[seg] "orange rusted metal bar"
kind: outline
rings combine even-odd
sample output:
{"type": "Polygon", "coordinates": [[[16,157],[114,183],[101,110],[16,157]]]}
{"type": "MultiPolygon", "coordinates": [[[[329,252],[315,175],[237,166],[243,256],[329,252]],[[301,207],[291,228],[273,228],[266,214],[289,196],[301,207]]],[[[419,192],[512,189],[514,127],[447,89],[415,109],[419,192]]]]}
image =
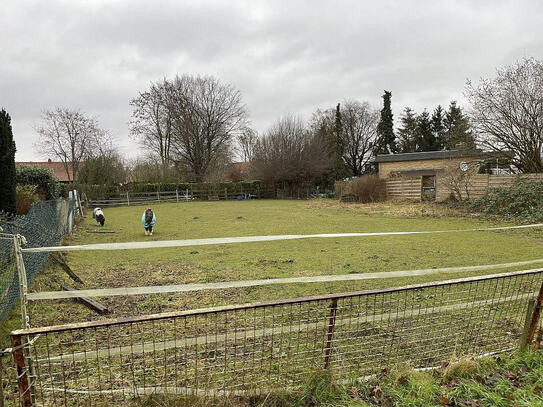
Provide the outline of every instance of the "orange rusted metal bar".
{"type": "Polygon", "coordinates": [[[540,288],[535,307],[532,316],[530,323],[526,340],[526,344],[530,344],[532,342],[536,329],[538,325],[541,314],[541,310],[543,305],[543,283],[540,288]]]}
{"type": "Polygon", "coordinates": [[[330,363],[332,348],[332,342],[334,333],[338,299],[333,297],[330,308],[330,313],[328,317],[328,328],[327,339],[325,349],[325,362],[324,366],[326,370],[329,367],[330,363]]]}
{"type": "Polygon", "coordinates": [[[24,350],[22,344],[22,339],[20,335],[12,335],[11,338],[12,347],[14,351],[13,356],[15,365],[16,365],[19,394],[21,402],[22,407],[29,407],[33,405],[32,400],[30,388],[29,384],[28,373],[25,363],[24,350]]]}

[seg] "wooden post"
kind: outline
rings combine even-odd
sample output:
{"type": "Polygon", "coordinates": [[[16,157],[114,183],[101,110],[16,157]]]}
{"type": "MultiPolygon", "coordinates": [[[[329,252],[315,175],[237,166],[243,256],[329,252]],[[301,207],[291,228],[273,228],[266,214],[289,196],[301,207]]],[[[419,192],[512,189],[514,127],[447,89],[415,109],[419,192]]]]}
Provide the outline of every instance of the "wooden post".
{"type": "Polygon", "coordinates": [[[520,349],[523,350],[527,347],[528,343],[527,342],[528,333],[530,325],[531,319],[535,306],[535,299],[530,299],[528,302],[524,325],[522,331],[522,333],[520,339],[520,349]]]}
{"type": "Polygon", "coordinates": [[[21,402],[22,407],[29,407],[33,405],[32,401],[31,392],[28,376],[28,371],[25,365],[25,361],[24,350],[22,344],[22,339],[20,335],[11,335],[11,341],[12,347],[14,351],[13,356],[14,362],[16,366],[17,371],[18,383],[19,394],[21,402]]]}
{"type": "Polygon", "coordinates": [[[157,199],[160,203],[160,195],[158,189],[157,192],[157,199]]]}
{"type": "Polygon", "coordinates": [[[543,303],[543,283],[540,288],[539,292],[530,322],[530,324],[528,329],[525,344],[526,342],[526,346],[530,344],[534,337],[535,331],[539,323],[539,319],[541,314],[541,310],[543,303]]]}
{"type": "Polygon", "coordinates": [[[130,205],[129,194],[128,190],[126,193],[127,205],[128,206],[130,205]]]}
{"type": "Polygon", "coordinates": [[[328,325],[328,330],[326,343],[325,348],[325,356],[324,367],[325,369],[329,368],[332,350],[332,342],[335,328],[335,324],[337,309],[337,302],[338,302],[337,298],[333,298],[331,303],[329,315],[327,319],[328,325]]]}
{"type": "Polygon", "coordinates": [[[228,200],[228,197],[227,188],[224,189],[225,195],[225,200],[228,200]]]}
{"type": "Polygon", "coordinates": [[[176,189],[175,193],[176,191],[176,202],[179,202],[179,198],[178,189],[176,189]]]}

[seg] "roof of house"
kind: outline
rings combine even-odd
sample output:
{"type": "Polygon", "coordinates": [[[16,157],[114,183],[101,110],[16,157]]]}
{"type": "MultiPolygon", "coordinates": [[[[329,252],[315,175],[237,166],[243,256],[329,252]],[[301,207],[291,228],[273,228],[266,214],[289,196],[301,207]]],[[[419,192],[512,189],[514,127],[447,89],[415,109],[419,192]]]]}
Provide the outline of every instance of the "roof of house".
{"type": "Polygon", "coordinates": [[[31,165],[51,169],[57,179],[61,182],[68,182],[73,181],[73,175],[72,162],[68,163],[68,169],[70,174],[69,178],[65,168],[63,162],[46,161],[44,162],[35,162],[29,161],[31,162],[16,162],[15,165],[31,165]]]}
{"type": "Polygon", "coordinates": [[[457,158],[462,157],[485,156],[489,153],[486,153],[481,150],[448,150],[444,151],[432,151],[422,152],[404,153],[380,155],[376,155],[375,162],[388,162],[411,161],[434,159],[457,158]]]}

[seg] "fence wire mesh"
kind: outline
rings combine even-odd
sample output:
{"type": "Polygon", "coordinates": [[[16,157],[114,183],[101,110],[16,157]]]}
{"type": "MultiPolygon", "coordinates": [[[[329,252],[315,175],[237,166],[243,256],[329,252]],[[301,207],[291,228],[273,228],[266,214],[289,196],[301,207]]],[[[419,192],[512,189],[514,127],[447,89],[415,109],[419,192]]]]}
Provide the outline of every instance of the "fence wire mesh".
{"type": "Polygon", "coordinates": [[[402,361],[419,368],[437,366],[456,357],[506,351],[518,346],[528,301],[537,297],[543,282],[543,271],[528,271],[395,288],[216,308],[23,330],[12,333],[12,345],[31,344],[15,353],[21,395],[29,401],[31,393],[37,405],[123,405],[148,394],[157,393],[172,396],[218,396],[264,392],[301,386],[311,371],[329,368],[339,372],[343,377],[369,375],[402,361]]]}
{"type": "MultiPolygon", "coordinates": [[[[5,234],[19,234],[25,237],[27,243],[25,247],[31,248],[35,247],[54,246],[58,245],[67,231],[69,215],[74,212],[74,200],[53,200],[40,202],[33,205],[27,215],[4,219],[0,224],[5,234]]],[[[4,320],[8,313],[19,298],[19,281],[16,266],[13,239],[5,235],[0,241],[0,322],[4,320]]],[[[24,253],[23,257],[26,269],[28,283],[30,284],[34,278],[42,268],[50,253],[24,253]]]]}

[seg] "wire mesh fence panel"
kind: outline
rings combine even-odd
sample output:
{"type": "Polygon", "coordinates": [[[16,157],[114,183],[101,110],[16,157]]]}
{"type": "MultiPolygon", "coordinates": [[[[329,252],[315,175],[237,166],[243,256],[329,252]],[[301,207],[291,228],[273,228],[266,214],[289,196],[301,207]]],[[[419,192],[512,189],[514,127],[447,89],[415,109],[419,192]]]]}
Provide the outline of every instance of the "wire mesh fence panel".
{"type": "MultiPolygon", "coordinates": [[[[58,245],[67,231],[69,214],[73,213],[75,202],[66,200],[52,200],[35,203],[27,215],[14,217],[4,220],[1,224],[5,237],[0,240],[0,320],[2,322],[19,298],[19,283],[17,274],[13,240],[8,234],[25,236],[27,248],[54,246],[58,245]]],[[[24,253],[23,256],[29,285],[42,268],[50,253],[43,252],[41,253],[24,253]]]]}
{"type": "Polygon", "coordinates": [[[7,235],[3,236],[0,236],[0,313],[0,320],[1,322],[18,299],[19,292],[18,285],[18,279],[15,254],[13,237],[7,235]]]}
{"type": "Polygon", "coordinates": [[[370,374],[400,362],[406,362],[415,367],[433,367],[457,357],[505,351],[517,347],[528,301],[536,297],[543,284],[543,271],[529,271],[396,288],[199,310],[22,330],[12,333],[13,343],[31,342],[19,370],[19,385],[25,376],[39,405],[124,404],[148,394],[216,396],[242,394],[299,387],[312,371],[328,368],[340,372],[342,376],[370,374]]]}

